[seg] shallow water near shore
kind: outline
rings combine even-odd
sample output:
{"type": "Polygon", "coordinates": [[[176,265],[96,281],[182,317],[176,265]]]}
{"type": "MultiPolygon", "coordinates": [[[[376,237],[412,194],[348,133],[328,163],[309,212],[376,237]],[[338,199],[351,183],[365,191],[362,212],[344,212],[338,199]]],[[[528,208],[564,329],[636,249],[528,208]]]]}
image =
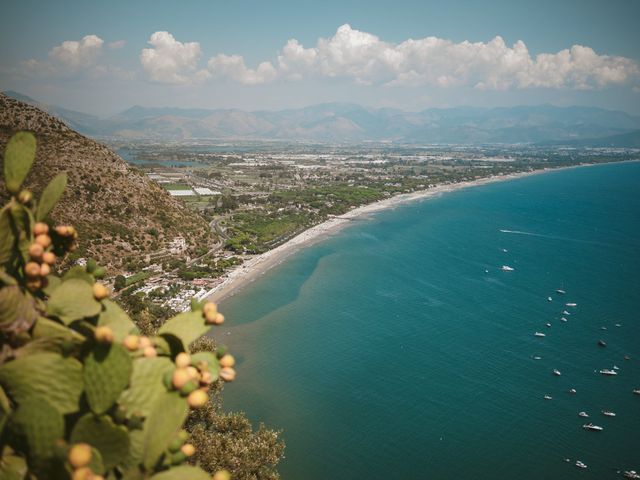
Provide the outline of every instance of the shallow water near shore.
{"type": "Polygon", "coordinates": [[[407,204],[357,220],[336,235],[298,252],[237,294],[221,303],[229,324],[215,333],[239,357],[238,380],[225,389],[226,409],[245,410],[252,419],[285,431],[286,457],[279,469],[284,480],[421,478],[528,479],[557,478],[621,478],[618,469],[640,469],[640,397],[631,391],[640,387],[640,162],[559,171],[447,193],[440,197],[407,204]],[[592,416],[587,420],[606,428],[603,432],[586,432],[577,413],[584,410],[592,416]],[[606,377],[596,371],[619,366],[617,377],[606,377]],[[573,466],[577,458],[589,466],[585,471],[573,466]],[[617,412],[616,418],[602,416],[601,409],[617,412]],[[597,347],[599,338],[607,342],[607,348],[597,347]],[[501,271],[501,265],[510,265],[515,271],[501,271]],[[533,336],[535,331],[546,333],[544,339],[533,336]],[[556,367],[563,375],[551,374],[556,367]]]}

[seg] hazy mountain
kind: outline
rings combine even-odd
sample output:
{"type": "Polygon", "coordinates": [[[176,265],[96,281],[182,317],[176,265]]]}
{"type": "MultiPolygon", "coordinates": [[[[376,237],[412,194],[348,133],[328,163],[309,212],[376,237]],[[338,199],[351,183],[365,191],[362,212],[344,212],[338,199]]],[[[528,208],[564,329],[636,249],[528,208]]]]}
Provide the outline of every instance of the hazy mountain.
{"type": "MultiPolygon", "coordinates": [[[[199,139],[277,140],[334,142],[391,141],[401,143],[529,143],[597,138],[627,133],[640,129],[640,117],[621,112],[591,107],[559,107],[548,105],[491,108],[461,107],[445,109],[429,109],[419,112],[408,112],[387,108],[375,109],[349,103],[328,103],[298,109],[247,112],[235,109],[223,110],[133,107],[109,118],[103,119],[54,106],[43,106],[31,98],[28,103],[34,104],[57,116],[79,131],[88,135],[171,140],[199,139]]],[[[12,91],[7,93],[15,98],[24,97],[12,91]]]]}
{"type": "MultiPolygon", "coordinates": [[[[56,222],[72,224],[78,228],[80,235],[79,254],[93,256],[117,272],[128,259],[140,260],[147,253],[156,252],[169,245],[175,237],[182,236],[192,248],[205,246],[212,241],[210,229],[206,221],[197,214],[169,195],[164,189],[128,164],[108,148],[70,129],[63,122],[32,105],[8,97],[0,93],[0,150],[4,151],[5,145],[12,134],[22,129],[34,132],[38,142],[35,162],[25,185],[37,195],[57,172],[66,171],[68,176],[68,187],[60,203],[52,212],[52,217],[56,222]]],[[[6,200],[5,188],[0,185],[0,201],[6,200]]]]}
{"type": "Polygon", "coordinates": [[[640,148],[640,130],[638,130],[627,133],[597,138],[589,138],[564,141],[546,142],[547,145],[551,144],[556,145],[563,145],[571,147],[611,148],[640,148]]]}

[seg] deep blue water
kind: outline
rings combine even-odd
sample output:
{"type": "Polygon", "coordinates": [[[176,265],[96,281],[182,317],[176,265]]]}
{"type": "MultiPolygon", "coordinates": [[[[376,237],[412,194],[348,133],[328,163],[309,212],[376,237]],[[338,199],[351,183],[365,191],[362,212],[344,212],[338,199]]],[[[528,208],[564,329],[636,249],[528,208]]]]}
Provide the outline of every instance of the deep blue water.
{"type": "Polygon", "coordinates": [[[640,470],[640,396],[631,394],[640,384],[640,162],[562,170],[463,190],[382,212],[358,221],[335,236],[300,252],[221,305],[230,325],[217,332],[239,358],[238,379],[225,390],[226,408],[246,411],[252,419],[285,431],[286,457],[280,468],[284,480],[357,479],[619,479],[618,468],[640,470]],[[578,411],[587,411],[604,432],[585,432],[578,411]],[[596,370],[619,367],[617,377],[605,377],[596,370]],[[589,465],[585,471],[573,466],[577,458],[589,465]],[[618,413],[614,419],[601,415],[603,408],[618,413]],[[571,311],[567,322],[559,321],[564,309],[571,311]],[[516,268],[511,273],[499,270],[505,264],[516,268]],[[606,340],[607,348],[596,346],[599,339],[606,340]],[[547,333],[545,338],[534,337],[534,331],[547,333]],[[563,297],[554,291],[559,288],[567,291],[563,297]],[[575,309],[564,305],[576,301],[575,309]],[[553,376],[554,367],[563,375],[553,376]]]}

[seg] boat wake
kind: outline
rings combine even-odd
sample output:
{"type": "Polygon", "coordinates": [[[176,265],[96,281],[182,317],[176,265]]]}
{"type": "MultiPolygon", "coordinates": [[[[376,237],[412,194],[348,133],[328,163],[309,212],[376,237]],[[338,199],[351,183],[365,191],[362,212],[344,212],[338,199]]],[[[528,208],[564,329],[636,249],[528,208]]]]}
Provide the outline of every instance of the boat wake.
{"type": "Polygon", "coordinates": [[[521,235],[529,236],[548,239],[555,240],[566,241],[580,243],[595,244],[605,246],[612,246],[601,242],[595,242],[591,241],[572,238],[540,234],[531,232],[503,229],[498,230],[502,233],[521,235]]]}

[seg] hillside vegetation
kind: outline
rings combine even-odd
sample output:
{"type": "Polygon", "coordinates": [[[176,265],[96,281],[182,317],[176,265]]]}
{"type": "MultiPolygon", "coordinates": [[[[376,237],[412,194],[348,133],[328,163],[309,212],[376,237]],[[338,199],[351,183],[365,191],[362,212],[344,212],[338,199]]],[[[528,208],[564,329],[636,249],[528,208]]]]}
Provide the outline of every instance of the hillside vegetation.
{"type": "MultiPolygon", "coordinates": [[[[106,147],[72,130],[61,121],[35,107],[0,94],[0,150],[4,150],[10,136],[18,130],[31,131],[37,139],[38,145],[34,166],[24,186],[34,192],[40,192],[55,174],[66,171],[68,175],[67,191],[52,213],[52,219],[59,223],[73,223],[85,241],[74,254],[75,258],[89,256],[95,258],[113,273],[123,270],[126,265],[144,260],[149,253],[166,253],[165,257],[191,255],[206,251],[213,240],[209,226],[203,218],[173,198],[162,188],[150,180],[142,173],[126,164],[120,157],[106,147]],[[168,250],[172,242],[179,237],[185,238],[186,251],[172,253],[168,250]]],[[[0,188],[0,201],[7,201],[4,187],[0,188]]]]}

